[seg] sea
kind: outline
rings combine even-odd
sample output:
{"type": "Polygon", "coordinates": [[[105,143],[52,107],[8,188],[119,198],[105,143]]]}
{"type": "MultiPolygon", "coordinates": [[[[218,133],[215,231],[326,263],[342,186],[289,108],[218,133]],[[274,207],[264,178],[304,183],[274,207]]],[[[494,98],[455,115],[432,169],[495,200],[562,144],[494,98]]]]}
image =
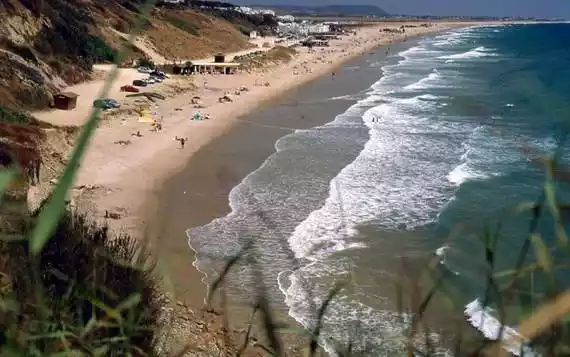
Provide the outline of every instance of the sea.
{"type": "MultiPolygon", "coordinates": [[[[513,268],[530,228],[531,212],[523,208],[542,199],[546,176],[543,169],[528,157],[529,148],[547,154],[557,154],[562,164],[570,155],[565,139],[570,119],[570,24],[530,24],[518,25],[478,26],[447,31],[421,38],[395,50],[384,47],[340,71],[345,74],[362,72],[374,83],[347,95],[328,97],[319,104],[346,101],[346,110],[332,117],[326,124],[290,133],[275,142],[275,151],[259,168],[245,177],[230,193],[230,213],[203,226],[187,229],[190,246],[198,253],[194,265],[205,274],[208,284],[216,279],[228,259],[249,250],[231,270],[231,299],[250,302],[261,291],[272,304],[305,327],[314,329],[321,304],[336,285],[343,287],[331,301],[324,316],[322,344],[332,355],[337,346],[351,344],[352,348],[381,356],[399,355],[406,345],[405,332],[411,316],[399,311],[396,290],[406,279],[405,262],[437,261],[437,267],[460,294],[452,298],[459,315],[480,335],[494,340],[501,325],[491,301],[484,307],[486,280],[485,237],[497,235],[495,271],[513,268]]],[[[553,219],[546,217],[538,222],[537,229],[548,245],[554,241],[553,219]]],[[[528,346],[504,347],[516,355],[533,353],[528,346]]],[[[506,327],[506,335],[516,335],[517,316],[506,327]]],[[[563,184],[556,186],[558,199],[570,198],[563,184]]],[[[438,337],[438,328],[445,329],[445,320],[432,330],[435,341],[438,337]]]]}

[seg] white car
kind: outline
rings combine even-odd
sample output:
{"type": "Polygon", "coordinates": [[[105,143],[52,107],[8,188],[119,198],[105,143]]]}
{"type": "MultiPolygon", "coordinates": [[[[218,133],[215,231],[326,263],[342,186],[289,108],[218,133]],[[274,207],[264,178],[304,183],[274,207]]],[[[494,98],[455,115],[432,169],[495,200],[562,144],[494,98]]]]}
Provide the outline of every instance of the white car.
{"type": "Polygon", "coordinates": [[[147,78],[143,80],[148,84],[152,84],[156,83],[156,80],[152,78],[147,78]]]}
{"type": "Polygon", "coordinates": [[[138,72],[143,73],[150,73],[152,70],[151,69],[147,67],[142,66],[138,68],[138,72]]]}

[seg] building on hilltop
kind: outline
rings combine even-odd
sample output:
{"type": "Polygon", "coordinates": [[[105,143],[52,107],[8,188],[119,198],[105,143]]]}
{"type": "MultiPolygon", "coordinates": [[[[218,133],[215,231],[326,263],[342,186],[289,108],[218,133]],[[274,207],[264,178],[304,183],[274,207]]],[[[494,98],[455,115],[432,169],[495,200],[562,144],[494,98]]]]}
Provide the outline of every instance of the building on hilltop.
{"type": "Polygon", "coordinates": [[[157,5],[183,5],[185,4],[185,0],[159,0],[161,1],[157,1],[157,5]]]}
{"type": "Polygon", "coordinates": [[[278,33],[283,34],[289,34],[299,36],[307,36],[309,32],[309,29],[307,25],[293,22],[294,23],[285,23],[279,22],[278,25],[277,29],[278,33]]]}
{"type": "Polygon", "coordinates": [[[275,11],[268,9],[255,9],[248,7],[244,6],[240,6],[235,8],[236,11],[249,15],[268,15],[275,16],[275,11]]]}
{"type": "Polygon", "coordinates": [[[311,34],[317,34],[328,33],[331,31],[330,26],[330,25],[323,23],[316,23],[308,26],[308,33],[311,34]]]}
{"type": "Polygon", "coordinates": [[[286,23],[290,23],[295,22],[295,17],[291,15],[283,15],[281,16],[277,16],[277,20],[280,22],[286,23]]]}

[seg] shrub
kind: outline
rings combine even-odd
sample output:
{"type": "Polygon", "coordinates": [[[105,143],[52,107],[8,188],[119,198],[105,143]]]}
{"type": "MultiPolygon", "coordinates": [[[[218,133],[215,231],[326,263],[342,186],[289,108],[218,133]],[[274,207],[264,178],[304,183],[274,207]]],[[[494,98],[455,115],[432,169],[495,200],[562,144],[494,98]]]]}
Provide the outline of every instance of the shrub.
{"type": "Polygon", "coordinates": [[[155,68],[155,65],[153,61],[147,58],[142,57],[144,58],[138,58],[137,65],[140,66],[145,67],[153,69],[155,68]]]}
{"type": "Polygon", "coordinates": [[[30,124],[32,120],[30,116],[24,113],[6,108],[0,105],[0,123],[19,124],[30,124]]]}
{"type": "Polygon", "coordinates": [[[20,355],[33,355],[34,351],[47,354],[72,350],[81,351],[82,355],[91,355],[96,352],[106,356],[141,355],[140,350],[152,357],[154,349],[154,332],[160,310],[154,281],[152,277],[153,266],[141,244],[127,235],[112,238],[107,227],[90,223],[84,215],[67,211],[39,256],[33,260],[28,252],[27,241],[11,243],[3,250],[2,258],[7,258],[11,283],[9,290],[17,307],[18,315],[12,316],[0,310],[0,325],[5,337],[0,346],[0,354],[8,348],[25,353],[20,355]]]}
{"type": "Polygon", "coordinates": [[[38,59],[34,51],[30,46],[23,44],[18,44],[7,38],[2,38],[0,41],[0,46],[1,46],[14,53],[26,60],[38,64],[38,59]]]}
{"type": "Polygon", "coordinates": [[[192,23],[173,16],[169,16],[165,18],[169,23],[178,28],[195,36],[199,36],[200,34],[200,27],[192,23]]]}
{"type": "Polygon", "coordinates": [[[80,49],[81,55],[85,56],[89,61],[94,62],[113,62],[117,54],[115,50],[108,45],[102,38],[96,36],[90,35],[85,36],[85,41],[80,49]]]}

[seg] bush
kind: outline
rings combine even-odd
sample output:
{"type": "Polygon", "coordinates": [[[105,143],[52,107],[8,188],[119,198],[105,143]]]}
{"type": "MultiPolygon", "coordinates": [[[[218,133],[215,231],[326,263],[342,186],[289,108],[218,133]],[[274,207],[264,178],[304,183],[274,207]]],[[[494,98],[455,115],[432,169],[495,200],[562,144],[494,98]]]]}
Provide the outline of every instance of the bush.
{"type": "Polygon", "coordinates": [[[85,36],[85,41],[80,49],[80,53],[84,56],[91,62],[97,63],[98,62],[113,62],[117,54],[115,50],[108,45],[102,38],[96,36],[90,35],[85,36]]]}
{"type": "Polygon", "coordinates": [[[154,69],[155,67],[155,65],[153,61],[147,58],[142,57],[144,58],[138,58],[137,65],[140,67],[148,67],[146,68],[154,69]]]}
{"type": "Polygon", "coordinates": [[[33,121],[30,116],[24,113],[6,108],[0,105],[0,123],[19,124],[29,124],[33,121]]]}
{"type": "Polygon", "coordinates": [[[14,53],[26,60],[37,64],[39,62],[37,57],[33,50],[30,46],[23,44],[18,44],[7,38],[2,38],[0,41],[0,46],[1,46],[14,53]]]}
{"type": "Polygon", "coordinates": [[[34,47],[40,52],[47,55],[53,55],[62,59],[66,58],[86,69],[90,69],[94,62],[102,62],[113,61],[116,55],[115,51],[101,38],[91,33],[90,26],[94,21],[87,7],[63,0],[53,0],[46,5],[44,11],[44,16],[50,19],[50,23],[44,24],[35,42],[34,47]]]}
{"type": "MultiPolygon", "coordinates": [[[[16,317],[0,309],[0,327],[4,332],[5,339],[0,342],[0,355],[8,349],[18,351],[24,356],[77,350],[83,355],[101,354],[107,356],[141,355],[140,350],[149,356],[153,356],[155,331],[160,311],[157,292],[152,276],[153,266],[140,243],[126,235],[111,237],[107,227],[90,223],[85,216],[67,211],[61,220],[50,240],[36,259],[30,258],[26,241],[8,244],[2,252],[2,257],[8,260],[8,275],[11,279],[8,296],[18,312],[16,317]]],[[[30,233],[31,226],[25,230],[30,233]]]]}
{"type": "Polygon", "coordinates": [[[200,34],[200,27],[190,22],[182,20],[182,19],[176,17],[168,16],[166,19],[169,23],[178,28],[195,36],[199,36],[200,34]]]}

